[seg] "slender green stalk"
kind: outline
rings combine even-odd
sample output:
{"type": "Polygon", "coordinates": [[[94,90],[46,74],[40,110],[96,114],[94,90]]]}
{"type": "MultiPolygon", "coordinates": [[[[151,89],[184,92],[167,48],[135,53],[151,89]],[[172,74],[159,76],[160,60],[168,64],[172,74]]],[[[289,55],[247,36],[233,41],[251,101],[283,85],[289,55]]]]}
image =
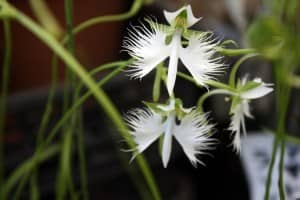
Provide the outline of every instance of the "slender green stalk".
{"type": "MultiPolygon", "coordinates": [[[[54,138],[56,134],[60,129],[67,121],[78,108],[90,97],[91,97],[92,93],[91,91],[88,91],[83,95],[75,102],[74,103],[70,109],[64,113],[63,117],[57,122],[55,126],[49,134],[44,143],[42,146],[47,146],[54,138]]],[[[122,66],[121,66],[103,78],[97,85],[97,87],[101,87],[108,82],[108,81],[119,73],[121,72],[121,71],[125,66],[126,65],[122,66]]]]}
{"type": "Polygon", "coordinates": [[[280,155],[279,166],[279,178],[278,183],[280,199],[283,200],[285,200],[285,194],[284,175],[284,160],[286,141],[283,139],[285,135],[285,125],[288,107],[289,100],[290,96],[290,87],[285,84],[285,82],[283,82],[283,89],[279,97],[280,97],[281,111],[280,109],[279,118],[278,131],[279,131],[278,135],[280,135],[281,143],[280,155]]]}
{"type": "Polygon", "coordinates": [[[208,97],[218,94],[228,95],[232,95],[232,93],[230,91],[222,89],[216,89],[211,91],[206,93],[200,97],[197,103],[197,108],[199,108],[202,113],[203,111],[203,106],[204,102],[208,97]]]}
{"type": "Polygon", "coordinates": [[[215,47],[216,51],[221,54],[223,55],[230,56],[234,56],[245,55],[249,54],[256,53],[256,50],[254,49],[228,49],[219,47],[215,47]]]}
{"type": "MultiPolygon", "coordinates": [[[[17,21],[28,29],[37,37],[42,41],[58,55],[65,63],[85,84],[93,94],[97,101],[101,105],[105,112],[114,124],[118,129],[121,135],[125,140],[130,148],[134,149],[135,144],[130,135],[125,124],[124,123],[122,117],[103,90],[97,87],[95,81],[91,78],[83,67],[79,64],[77,60],[72,57],[53,37],[30,19],[25,15],[9,4],[6,4],[5,8],[7,13],[9,13],[9,16],[15,18],[17,21]]],[[[135,160],[138,164],[153,195],[153,199],[161,199],[159,191],[155,182],[151,171],[148,164],[143,155],[139,154],[135,160]]]]}
{"type": "Polygon", "coordinates": [[[269,200],[270,196],[270,189],[272,180],[272,176],[277,150],[279,146],[281,147],[280,152],[280,157],[278,173],[279,173],[279,177],[278,184],[280,199],[285,200],[285,190],[283,172],[284,174],[284,164],[285,142],[285,125],[287,114],[288,107],[288,103],[290,98],[290,93],[291,87],[287,83],[285,79],[286,75],[288,75],[288,68],[284,69],[281,65],[277,64],[274,69],[276,80],[276,87],[277,85],[276,94],[276,98],[278,118],[277,128],[275,137],[275,141],[273,145],[272,158],[269,167],[266,183],[265,200],[269,200]]]}
{"type": "MultiPolygon", "coordinates": [[[[126,12],[121,14],[114,15],[100,16],[92,18],[76,26],[73,30],[73,34],[75,35],[80,32],[88,28],[97,24],[103,23],[121,21],[128,19],[135,15],[139,11],[143,4],[144,0],[135,0],[132,5],[129,11],[126,12]]],[[[65,37],[63,41],[66,42],[68,39],[68,37],[65,37]]]]}
{"type": "Polygon", "coordinates": [[[85,143],[84,136],[82,130],[84,130],[82,120],[83,122],[82,114],[80,115],[78,115],[78,123],[79,121],[78,127],[79,131],[76,131],[78,140],[77,139],[78,147],[79,162],[80,176],[80,180],[83,199],[84,200],[88,200],[88,183],[86,165],[86,158],[84,148],[85,150],[85,143]]]}
{"type": "Polygon", "coordinates": [[[285,196],[285,190],[284,177],[283,173],[284,175],[284,156],[285,152],[286,142],[285,140],[281,140],[280,158],[279,163],[279,178],[278,183],[279,191],[279,195],[281,200],[285,200],[286,199],[285,196]]]}
{"type": "Polygon", "coordinates": [[[163,68],[162,64],[161,64],[157,66],[156,71],[155,78],[154,82],[152,95],[153,97],[153,101],[156,102],[158,101],[160,97],[161,82],[162,74],[162,66],[163,68]]]}
{"type": "MultiPolygon", "coordinates": [[[[9,79],[9,75],[11,60],[12,45],[11,32],[10,22],[9,19],[5,19],[4,21],[3,19],[4,31],[4,38],[5,48],[3,61],[1,90],[0,109],[0,187],[2,187],[4,183],[5,166],[4,151],[4,133],[5,119],[7,102],[8,90],[9,79]]],[[[5,193],[0,191],[0,199],[5,199],[5,193]]]]}
{"type": "Polygon", "coordinates": [[[43,27],[57,38],[59,39],[62,37],[63,33],[63,31],[55,17],[45,2],[45,0],[31,0],[29,1],[30,5],[31,9],[32,9],[34,14],[43,27]]]}
{"type": "Polygon", "coordinates": [[[264,198],[264,200],[269,200],[270,198],[270,191],[272,179],[273,170],[275,162],[276,156],[277,151],[279,143],[279,138],[275,136],[275,139],[273,143],[272,153],[270,162],[269,166],[268,171],[266,182],[266,188],[264,198]]]}
{"type": "MultiPolygon", "coordinates": [[[[39,157],[41,153],[42,154],[44,147],[48,146],[53,140],[55,136],[58,132],[63,126],[71,117],[73,113],[93,94],[89,91],[79,99],[64,115],[56,124],[54,128],[52,129],[47,138],[40,143],[33,157],[39,157]]],[[[124,65],[117,69],[112,72],[100,81],[97,86],[101,87],[121,71],[121,69],[125,67],[127,65],[124,65]]],[[[10,188],[16,184],[18,180],[19,179],[15,177],[19,177],[21,176],[17,170],[16,169],[8,179],[6,184],[10,183],[11,186],[7,188],[10,188]]],[[[103,67],[108,66],[112,66],[112,64],[121,63],[119,62],[114,62],[116,63],[111,63],[103,65],[103,67]]],[[[6,193],[9,193],[10,190],[5,190],[6,193]]],[[[27,163],[22,164],[26,166],[27,163]]],[[[25,170],[23,174],[26,174],[25,170]]],[[[36,169],[35,167],[33,170],[36,169]]],[[[102,67],[101,65],[100,68],[102,67]]],[[[33,160],[35,159],[30,159],[33,160]]]]}
{"type": "Polygon", "coordinates": [[[300,88],[300,76],[293,75],[287,80],[290,85],[296,88],[300,88]]]}
{"type": "MultiPolygon", "coordinates": [[[[234,89],[228,85],[227,85],[223,83],[212,80],[208,80],[206,83],[211,86],[214,87],[226,90],[231,91],[234,89]]],[[[179,77],[184,79],[193,83],[197,86],[200,87],[204,87],[200,85],[195,81],[195,79],[194,78],[186,74],[181,72],[177,72],[177,74],[179,77]]]]}
{"type": "MultiPolygon", "coordinates": [[[[77,110],[70,119],[70,123],[66,123],[64,129],[62,148],[60,159],[60,165],[57,179],[56,188],[56,199],[61,200],[66,198],[67,192],[69,188],[72,196],[74,196],[74,188],[72,178],[72,170],[71,166],[72,160],[73,138],[73,133],[76,129],[75,125],[77,124],[76,120],[78,119],[79,110],[77,110]]],[[[72,0],[65,0],[65,15],[66,23],[67,35],[69,39],[67,42],[67,48],[71,55],[75,56],[75,46],[74,37],[72,33],[73,23],[73,7],[72,0]]],[[[70,104],[76,101],[76,97],[74,92],[72,98],[70,98],[70,92],[68,92],[69,88],[75,87],[76,83],[75,76],[71,69],[68,67],[66,67],[65,70],[66,73],[64,85],[65,85],[64,100],[64,106],[63,113],[69,108],[70,104]]]]}
{"type": "Polygon", "coordinates": [[[249,60],[247,59],[260,55],[256,53],[252,53],[254,54],[248,54],[239,59],[234,65],[231,70],[229,78],[229,85],[234,88],[235,88],[235,84],[237,71],[241,65],[244,61],[249,60]]]}
{"type": "MultiPolygon", "coordinates": [[[[52,115],[53,105],[54,100],[58,79],[58,72],[57,65],[54,64],[52,68],[51,69],[51,82],[48,96],[45,108],[40,125],[40,126],[37,133],[36,150],[38,150],[39,145],[42,144],[43,140],[43,135],[44,135],[50,119],[51,113],[52,115]]],[[[30,183],[30,190],[31,198],[29,199],[34,200],[39,199],[40,196],[38,186],[38,165],[33,171],[30,183]]],[[[55,59],[52,62],[56,63],[59,60],[55,59]]]]}
{"type": "Polygon", "coordinates": [[[1,191],[7,193],[10,191],[11,191],[20,178],[26,174],[29,174],[33,169],[36,165],[44,162],[48,160],[59,152],[60,148],[60,146],[56,144],[54,144],[39,152],[38,156],[34,156],[29,159],[23,163],[24,164],[18,166],[18,167],[14,172],[14,176],[13,176],[9,178],[4,186],[5,187],[0,188],[1,191]]]}

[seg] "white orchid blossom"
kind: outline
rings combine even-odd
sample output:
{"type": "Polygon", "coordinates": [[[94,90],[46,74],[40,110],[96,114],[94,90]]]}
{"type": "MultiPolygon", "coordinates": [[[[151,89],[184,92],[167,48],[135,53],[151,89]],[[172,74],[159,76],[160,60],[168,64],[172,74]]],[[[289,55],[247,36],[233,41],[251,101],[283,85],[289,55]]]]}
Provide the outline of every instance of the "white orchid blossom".
{"type": "Polygon", "coordinates": [[[132,111],[126,116],[126,120],[129,126],[132,130],[129,132],[133,135],[135,143],[137,144],[136,149],[137,151],[133,158],[139,153],[141,153],[162,135],[163,137],[162,152],[162,158],[163,166],[167,167],[170,158],[172,146],[173,135],[193,165],[196,167],[197,163],[205,164],[196,157],[197,154],[203,154],[205,149],[206,150],[210,149],[214,143],[214,139],[210,138],[209,134],[211,133],[213,126],[207,123],[207,118],[205,114],[201,114],[195,110],[186,109],[181,111],[186,114],[180,119],[180,123],[176,122],[177,115],[175,109],[175,104],[172,100],[169,105],[157,107],[161,112],[157,112],[152,109],[147,108],[143,109],[136,109],[132,111]]]}
{"type": "Polygon", "coordinates": [[[129,36],[124,41],[124,47],[128,52],[136,61],[129,66],[132,77],[137,78],[142,78],[155,68],[159,64],[169,57],[167,81],[167,89],[170,96],[172,95],[175,83],[179,58],[192,75],[198,84],[206,86],[206,81],[223,71],[223,64],[220,62],[222,57],[213,57],[216,52],[214,48],[216,44],[207,33],[199,33],[194,32],[185,37],[188,41],[188,45],[185,47],[182,46],[182,38],[188,27],[192,26],[201,19],[193,16],[190,4],[174,12],[170,12],[164,11],[165,17],[171,26],[164,26],[151,21],[149,23],[153,29],[149,30],[144,26],[138,27],[133,27],[133,31],[129,32],[129,36]]]}
{"type": "Polygon", "coordinates": [[[233,97],[231,112],[232,113],[230,127],[229,125],[229,130],[234,134],[234,138],[232,143],[234,148],[237,153],[239,153],[241,149],[240,138],[241,127],[243,133],[246,134],[245,120],[245,116],[249,118],[253,118],[253,117],[250,112],[249,103],[250,99],[256,99],[264,96],[268,94],[274,90],[270,86],[274,85],[272,84],[268,84],[264,83],[260,78],[253,79],[255,80],[248,82],[246,77],[242,79],[241,83],[238,87],[239,92],[235,93],[232,93],[233,97]]]}

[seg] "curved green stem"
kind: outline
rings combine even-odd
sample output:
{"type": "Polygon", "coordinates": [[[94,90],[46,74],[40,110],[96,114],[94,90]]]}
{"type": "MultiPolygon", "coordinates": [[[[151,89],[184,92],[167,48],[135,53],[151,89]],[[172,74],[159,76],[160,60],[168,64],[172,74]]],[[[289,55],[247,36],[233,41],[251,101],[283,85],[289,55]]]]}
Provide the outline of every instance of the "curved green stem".
{"type": "Polygon", "coordinates": [[[233,88],[235,88],[235,83],[237,71],[243,62],[250,58],[260,55],[256,53],[252,53],[254,54],[248,54],[239,59],[234,65],[231,70],[229,78],[229,85],[233,88]]]}
{"type": "Polygon", "coordinates": [[[43,27],[57,38],[60,39],[62,36],[64,31],[63,30],[59,24],[55,17],[45,2],[45,0],[30,0],[29,2],[34,14],[43,27]]]}
{"type": "MultiPolygon", "coordinates": [[[[207,83],[207,84],[213,87],[230,91],[233,91],[233,87],[232,89],[230,86],[223,83],[212,80],[209,80],[205,82],[207,83]]],[[[177,72],[177,74],[179,77],[189,81],[193,83],[197,86],[200,87],[204,87],[200,85],[195,81],[195,79],[194,78],[186,74],[181,72],[177,72]]]]}
{"type": "Polygon", "coordinates": [[[248,54],[256,53],[256,50],[251,48],[249,49],[228,49],[220,47],[215,47],[215,50],[219,53],[223,55],[230,56],[236,56],[248,54]]]}
{"type": "MultiPolygon", "coordinates": [[[[3,19],[4,31],[4,36],[5,48],[3,61],[1,90],[0,109],[0,187],[2,187],[4,182],[5,165],[3,164],[5,163],[4,156],[4,132],[6,109],[7,103],[8,89],[9,79],[9,75],[11,60],[12,45],[11,32],[11,28],[9,19],[5,19],[4,21],[3,19]]],[[[0,191],[0,199],[5,199],[5,193],[0,191]]]]}
{"type": "MultiPolygon", "coordinates": [[[[91,78],[83,67],[79,64],[77,60],[72,57],[59,43],[59,42],[52,37],[49,33],[44,30],[25,15],[9,4],[6,4],[5,9],[8,9],[9,16],[14,18],[21,24],[31,31],[35,35],[57,54],[65,63],[85,84],[93,94],[96,99],[102,107],[107,115],[118,129],[120,134],[125,140],[130,148],[134,149],[135,144],[131,137],[123,120],[121,116],[117,110],[103,90],[97,87],[95,81],[91,78]]],[[[135,159],[138,164],[153,195],[153,199],[161,199],[160,194],[155,182],[151,171],[143,155],[139,154],[135,159]]]]}
{"type": "MultiPolygon", "coordinates": [[[[34,155],[34,157],[39,157],[42,152],[44,147],[48,146],[58,132],[63,126],[70,118],[77,109],[92,95],[91,91],[88,91],[77,101],[74,104],[68,111],[64,113],[63,117],[57,122],[55,126],[51,131],[46,139],[39,146],[37,150],[34,155]]],[[[117,74],[125,67],[127,62],[121,61],[119,62],[109,63],[101,66],[98,68],[105,69],[103,68],[108,68],[114,66],[115,64],[119,64],[123,63],[124,65],[121,66],[103,78],[97,85],[97,87],[101,87],[117,74]]],[[[6,186],[4,191],[9,192],[10,190],[15,184],[18,180],[18,177],[20,177],[18,170],[17,170],[9,177],[5,186],[6,186]]],[[[26,166],[26,163],[22,164],[26,166]]]]}
{"type": "Polygon", "coordinates": [[[5,185],[1,188],[0,189],[3,192],[7,193],[12,190],[15,185],[24,175],[29,174],[29,172],[33,170],[34,167],[38,164],[46,161],[51,157],[58,153],[60,149],[60,146],[56,144],[48,147],[44,150],[39,151],[39,154],[36,156],[31,157],[31,158],[26,161],[16,169],[15,168],[14,175],[15,176],[12,176],[8,179],[7,180],[5,185]]]}
{"type": "Polygon", "coordinates": [[[208,97],[218,94],[228,95],[232,95],[233,93],[227,90],[221,89],[216,89],[214,90],[213,90],[209,92],[206,93],[200,97],[197,103],[197,107],[199,108],[199,111],[203,112],[203,106],[204,102],[208,97]]]}
{"type": "MultiPolygon", "coordinates": [[[[105,22],[111,22],[122,21],[127,19],[133,16],[139,11],[143,4],[144,0],[135,0],[132,5],[129,11],[126,12],[121,14],[113,15],[101,16],[92,18],[82,23],[81,23],[74,28],[72,32],[75,35],[80,32],[92,26],[105,22]]],[[[63,40],[63,42],[67,41],[69,37],[65,37],[63,40]]]]}

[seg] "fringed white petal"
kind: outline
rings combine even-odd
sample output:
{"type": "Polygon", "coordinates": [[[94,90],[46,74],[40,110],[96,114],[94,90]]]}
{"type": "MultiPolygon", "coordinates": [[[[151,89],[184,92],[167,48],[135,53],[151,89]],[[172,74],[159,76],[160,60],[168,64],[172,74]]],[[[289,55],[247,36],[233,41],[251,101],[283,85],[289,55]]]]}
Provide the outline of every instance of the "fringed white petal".
{"type": "Polygon", "coordinates": [[[238,155],[241,151],[241,138],[240,133],[235,133],[237,134],[234,134],[232,142],[233,148],[234,150],[238,155]]]}
{"type": "Polygon", "coordinates": [[[187,10],[187,26],[189,27],[193,25],[198,22],[198,21],[202,19],[201,18],[197,18],[193,15],[192,10],[190,5],[186,6],[184,6],[176,11],[172,12],[167,12],[169,11],[164,10],[164,15],[168,23],[171,25],[173,24],[175,19],[178,15],[179,14],[185,9],[187,10]]]}
{"type": "Polygon", "coordinates": [[[131,135],[133,135],[135,143],[137,144],[137,149],[139,153],[143,152],[146,148],[154,142],[164,131],[164,126],[162,122],[162,117],[149,109],[136,109],[129,112],[129,114],[125,117],[125,121],[126,119],[128,125],[132,130],[130,131],[131,135]]]}
{"type": "Polygon", "coordinates": [[[240,133],[241,123],[244,118],[244,116],[242,106],[241,104],[240,104],[236,106],[234,110],[234,114],[231,117],[231,122],[229,127],[228,130],[230,130],[234,136],[232,143],[234,151],[237,153],[240,153],[241,146],[240,141],[240,133]]]}
{"type": "Polygon", "coordinates": [[[250,112],[250,109],[249,104],[247,100],[243,100],[241,103],[236,106],[234,110],[234,114],[231,117],[231,121],[230,125],[228,129],[229,130],[234,134],[234,138],[232,144],[234,149],[236,153],[240,153],[241,148],[240,139],[241,129],[242,127],[243,134],[246,135],[245,117],[244,116],[251,118],[253,118],[253,117],[250,112]]]}
{"type": "Polygon", "coordinates": [[[196,156],[199,154],[204,154],[204,151],[212,148],[212,146],[216,141],[208,136],[212,132],[213,125],[208,124],[206,115],[201,114],[196,111],[192,111],[192,112],[184,116],[180,124],[174,127],[173,134],[176,139],[183,149],[186,155],[194,166],[196,167],[197,163],[200,163],[204,165],[204,163],[199,160],[196,156]]]}
{"type": "Polygon", "coordinates": [[[186,48],[182,48],[180,54],[180,58],[186,67],[192,75],[198,84],[206,86],[205,81],[212,79],[216,79],[213,77],[222,73],[224,69],[224,65],[220,62],[222,57],[213,57],[216,52],[214,48],[216,44],[208,38],[204,35],[200,36],[193,35],[189,40],[189,44],[186,48]]]}
{"type": "Polygon", "coordinates": [[[170,54],[170,47],[165,44],[166,33],[157,26],[152,28],[152,30],[148,30],[147,28],[143,26],[137,27],[133,27],[133,29],[130,33],[128,37],[124,41],[123,46],[125,49],[136,61],[129,66],[131,69],[128,70],[134,78],[141,78],[148,74],[151,71],[160,63],[167,58],[170,54]]]}

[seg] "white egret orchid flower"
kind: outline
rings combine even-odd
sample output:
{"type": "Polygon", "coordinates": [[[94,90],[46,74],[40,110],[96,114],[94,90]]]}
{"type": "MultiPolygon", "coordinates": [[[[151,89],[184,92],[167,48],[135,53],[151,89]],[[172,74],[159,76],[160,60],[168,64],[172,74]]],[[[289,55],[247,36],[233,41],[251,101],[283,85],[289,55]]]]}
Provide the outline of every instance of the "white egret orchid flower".
{"type": "Polygon", "coordinates": [[[216,44],[207,33],[202,33],[194,31],[189,34],[185,34],[188,32],[187,28],[198,22],[200,19],[193,16],[190,4],[174,12],[164,11],[165,18],[171,26],[164,26],[150,20],[147,21],[151,26],[152,30],[148,30],[143,24],[141,27],[133,27],[133,31],[129,31],[129,36],[124,41],[124,47],[128,52],[136,61],[129,66],[130,68],[131,76],[135,78],[142,78],[149,73],[159,64],[169,57],[167,81],[167,89],[170,96],[172,95],[175,83],[179,58],[199,85],[206,86],[206,81],[223,71],[224,66],[220,62],[222,57],[213,57],[216,52],[215,48],[216,44]],[[188,45],[185,47],[182,46],[182,36],[188,40],[188,45]]]}
{"type": "Polygon", "coordinates": [[[139,153],[141,153],[147,148],[156,140],[161,136],[163,136],[162,152],[162,159],[163,165],[166,169],[170,158],[172,146],[172,141],[173,135],[181,147],[186,155],[195,167],[198,163],[205,164],[196,157],[197,154],[203,154],[205,150],[212,148],[215,140],[209,137],[213,127],[214,126],[207,123],[207,118],[205,114],[201,114],[193,109],[188,109],[180,110],[180,112],[184,113],[179,122],[177,121],[178,117],[176,110],[180,109],[181,105],[175,108],[175,102],[170,100],[170,104],[166,106],[157,106],[156,111],[150,108],[140,109],[136,109],[132,111],[126,116],[126,120],[129,126],[132,130],[129,132],[133,135],[135,143],[137,144],[136,149],[137,151],[133,158],[139,153]]]}
{"type": "Polygon", "coordinates": [[[249,104],[250,100],[259,98],[264,96],[268,94],[274,90],[270,86],[274,85],[265,83],[259,78],[254,79],[253,81],[248,81],[247,83],[247,79],[246,77],[242,79],[241,83],[238,87],[239,92],[235,93],[232,93],[233,97],[231,109],[232,116],[231,117],[231,122],[229,128],[230,132],[231,130],[234,135],[234,138],[232,143],[233,145],[234,150],[238,153],[240,152],[241,148],[240,136],[241,128],[243,133],[246,134],[245,119],[245,117],[252,118],[254,118],[253,117],[250,112],[249,104]]]}

